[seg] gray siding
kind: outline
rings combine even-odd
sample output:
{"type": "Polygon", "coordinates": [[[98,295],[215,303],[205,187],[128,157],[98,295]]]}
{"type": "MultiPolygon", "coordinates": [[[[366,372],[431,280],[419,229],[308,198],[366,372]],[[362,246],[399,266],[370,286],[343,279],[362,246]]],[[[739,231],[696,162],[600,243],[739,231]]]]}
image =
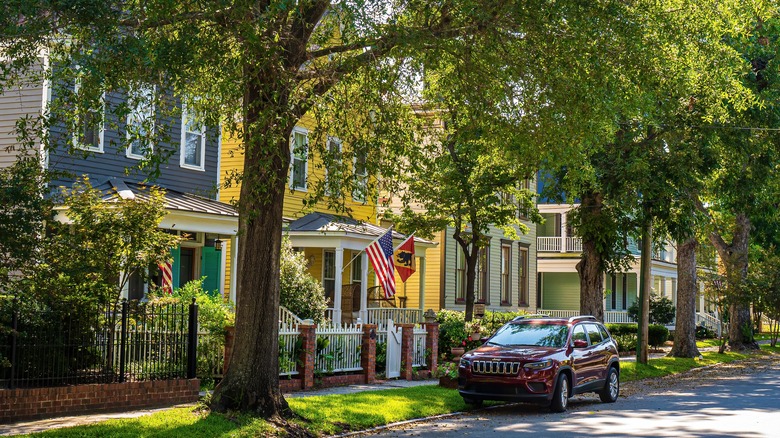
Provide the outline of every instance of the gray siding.
{"type": "MultiPolygon", "coordinates": [[[[126,149],[123,143],[125,139],[125,120],[119,120],[107,109],[108,121],[103,139],[103,152],[80,153],[68,154],[71,139],[70,134],[63,125],[51,129],[52,143],[58,146],[49,153],[49,169],[68,172],[70,174],[53,182],[56,186],[69,186],[75,177],[86,174],[94,179],[101,176],[120,177],[127,181],[140,182],[147,180],[147,172],[133,169],[140,161],[126,157],[126,149]]],[[[205,171],[184,168],[180,166],[180,143],[182,123],[181,117],[169,117],[162,119],[158,114],[154,128],[158,130],[164,129],[170,141],[153,145],[155,150],[172,152],[166,164],[161,165],[159,177],[151,182],[168,189],[215,198],[218,179],[219,147],[219,128],[211,128],[207,129],[204,165],[205,171]]],[[[124,100],[124,95],[112,93],[106,99],[109,106],[116,107],[124,100]]]]}
{"type": "Polygon", "coordinates": [[[18,152],[16,126],[17,122],[24,117],[36,118],[40,116],[43,103],[44,84],[41,80],[36,83],[20,87],[15,87],[0,94],[0,168],[9,166],[15,162],[18,152]]]}
{"type": "MultiPolygon", "coordinates": [[[[528,234],[520,235],[518,240],[511,241],[511,263],[512,267],[510,275],[511,299],[509,306],[501,306],[501,242],[505,237],[502,230],[491,226],[489,234],[491,238],[488,264],[489,268],[489,303],[486,307],[491,310],[508,311],[518,310],[519,292],[519,243],[529,246],[528,251],[529,262],[528,283],[528,290],[529,306],[520,309],[534,311],[537,307],[536,299],[537,281],[536,235],[536,226],[530,223],[526,223],[529,227],[528,234]]],[[[456,252],[461,250],[459,246],[452,236],[453,228],[448,228],[445,232],[445,253],[443,259],[444,298],[443,307],[456,310],[465,310],[465,305],[455,303],[456,279],[456,252]]]]}

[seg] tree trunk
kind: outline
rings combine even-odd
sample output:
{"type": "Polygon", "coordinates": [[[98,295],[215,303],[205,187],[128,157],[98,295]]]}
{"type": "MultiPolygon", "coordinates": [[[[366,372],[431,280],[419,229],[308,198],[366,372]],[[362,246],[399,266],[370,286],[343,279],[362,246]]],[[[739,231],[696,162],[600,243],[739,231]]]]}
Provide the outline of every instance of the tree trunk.
{"type": "Polygon", "coordinates": [[[601,266],[601,256],[595,249],[595,242],[589,240],[583,242],[583,252],[581,260],[577,263],[576,268],[580,278],[580,315],[591,315],[604,322],[604,276],[601,266]]]}
{"type": "Polygon", "coordinates": [[[290,155],[289,137],[295,122],[292,117],[281,116],[268,110],[269,105],[286,106],[276,101],[270,104],[269,99],[285,95],[282,89],[273,94],[261,81],[262,75],[257,75],[257,79],[249,80],[245,97],[244,134],[245,148],[244,175],[239,204],[239,237],[236,325],[232,359],[223,379],[215,390],[211,404],[214,409],[219,411],[236,410],[253,413],[277,421],[292,414],[279,389],[278,370],[278,314],[280,295],[279,278],[283,205],[290,155]]]}
{"type": "Polygon", "coordinates": [[[695,335],[696,331],[695,319],[696,315],[697,276],[696,267],[696,249],[698,245],[695,237],[691,237],[679,246],[677,258],[678,284],[676,308],[676,319],[674,341],[674,346],[669,356],[689,358],[698,357],[700,353],[697,348],[695,335]]]}
{"type": "Polygon", "coordinates": [[[731,350],[736,351],[758,348],[753,338],[750,308],[750,300],[743,291],[744,282],[747,276],[748,264],[748,250],[751,224],[749,218],[741,213],[736,216],[731,245],[727,244],[720,235],[714,233],[709,237],[718,252],[726,278],[726,296],[728,302],[729,316],[728,345],[731,350]]]}
{"type": "Polygon", "coordinates": [[[477,269],[479,254],[479,248],[473,242],[469,248],[463,251],[466,258],[466,276],[465,305],[465,310],[464,321],[472,321],[473,317],[473,312],[475,300],[475,289],[477,269]]]}
{"type": "MultiPolygon", "coordinates": [[[[581,259],[576,266],[580,279],[580,315],[594,315],[599,321],[604,321],[604,279],[603,256],[598,252],[595,239],[588,236],[583,236],[583,251],[581,259]]],[[[580,208],[583,223],[589,221],[599,221],[603,204],[603,198],[599,193],[589,192],[583,195],[580,208]]]]}
{"type": "Polygon", "coordinates": [[[644,364],[648,363],[649,310],[650,300],[650,293],[652,286],[651,266],[652,250],[652,222],[648,219],[642,230],[642,240],[640,274],[639,295],[639,307],[637,339],[636,362],[644,364]]]}

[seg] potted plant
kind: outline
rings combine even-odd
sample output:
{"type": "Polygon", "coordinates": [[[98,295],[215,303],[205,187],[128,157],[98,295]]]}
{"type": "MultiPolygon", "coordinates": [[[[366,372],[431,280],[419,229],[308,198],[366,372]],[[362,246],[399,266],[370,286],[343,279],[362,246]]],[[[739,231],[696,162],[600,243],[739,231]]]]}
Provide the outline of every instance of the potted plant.
{"type": "Polygon", "coordinates": [[[458,367],[457,363],[453,362],[446,362],[439,365],[434,376],[439,378],[439,386],[453,389],[457,388],[458,384],[458,367]]]}

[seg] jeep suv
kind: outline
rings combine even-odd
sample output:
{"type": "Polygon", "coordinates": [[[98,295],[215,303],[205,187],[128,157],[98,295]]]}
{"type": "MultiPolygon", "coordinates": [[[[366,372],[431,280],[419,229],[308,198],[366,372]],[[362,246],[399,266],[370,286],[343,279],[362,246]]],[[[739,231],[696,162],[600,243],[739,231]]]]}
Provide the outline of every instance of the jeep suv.
{"type": "Polygon", "coordinates": [[[537,402],[548,405],[553,412],[565,412],[569,397],[575,394],[590,392],[598,393],[602,402],[611,403],[617,400],[619,392],[619,362],[617,345],[605,327],[592,316],[580,316],[567,319],[538,316],[521,316],[504,325],[480,347],[463,355],[459,364],[459,392],[466,403],[479,405],[485,400],[537,402]]]}

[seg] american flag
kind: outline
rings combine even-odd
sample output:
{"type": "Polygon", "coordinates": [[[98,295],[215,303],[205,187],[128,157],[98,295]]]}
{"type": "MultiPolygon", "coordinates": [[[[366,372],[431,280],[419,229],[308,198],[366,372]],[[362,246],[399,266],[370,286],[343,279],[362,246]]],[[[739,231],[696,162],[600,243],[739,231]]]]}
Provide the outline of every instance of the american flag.
{"type": "Polygon", "coordinates": [[[172,262],[168,261],[169,262],[160,263],[158,266],[160,270],[162,279],[161,284],[163,290],[168,293],[172,293],[172,262]]]}
{"type": "Polygon", "coordinates": [[[367,247],[366,252],[374,268],[374,270],[384,291],[385,298],[392,298],[395,294],[395,279],[394,275],[392,229],[390,229],[367,247]]]}

